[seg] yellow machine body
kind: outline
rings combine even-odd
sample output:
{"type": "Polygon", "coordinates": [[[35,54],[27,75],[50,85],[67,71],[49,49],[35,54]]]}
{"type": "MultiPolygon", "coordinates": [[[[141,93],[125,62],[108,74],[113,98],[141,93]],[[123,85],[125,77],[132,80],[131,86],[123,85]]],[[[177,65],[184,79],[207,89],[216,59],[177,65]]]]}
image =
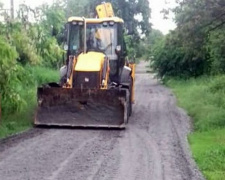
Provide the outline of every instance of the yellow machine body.
{"type": "MultiPolygon", "coordinates": [[[[135,71],[136,65],[134,63],[130,63],[127,65],[131,68],[132,72],[131,70],[132,73],[131,74],[133,82],[134,85],[135,82],[135,71]]],[[[134,86],[133,84],[132,89],[132,98],[131,96],[132,103],[135,103],[135,97],[134,86]]]]}
{"type": "Polygon", "coordinates": [[[104,3],[100,5],[99,4],[96,8],[96,11],[98,15],[99,18],[110,17],[114,17],[114,13],[111,3],[104,3]]]}
{"type": "Polygon", "coordinates": [[[96,52],[90,52],[86,54],[83,54],[83,53],[78,56],[77,62],[75,67],[75,71],[101,71],[103,65],[104,59],[104,54],[96,52]]]}

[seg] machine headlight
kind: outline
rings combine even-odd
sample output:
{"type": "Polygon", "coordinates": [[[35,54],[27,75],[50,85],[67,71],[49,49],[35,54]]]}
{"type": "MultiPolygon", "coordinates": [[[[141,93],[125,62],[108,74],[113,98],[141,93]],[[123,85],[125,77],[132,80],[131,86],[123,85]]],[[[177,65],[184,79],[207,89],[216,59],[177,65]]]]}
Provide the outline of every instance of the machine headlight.
{"type": "Polygon", "coordinates": [[[77,23],[78,22],[74,21],[73,20],[72,25],[77,25],[77,23]]]}
{"type": "Polygon", "coordinates": [[[78,25],[82,26],[83,24],[83,22],[79,22],[78,25]]]}
{"type": "Polygon", "coordinates": [[[102,23],[105,28],[108,24],[107,22],[106,22],[104,22],[102,23]]]}
{"type": "Polygon", "coordinates": [[[109,24],[111,26],[112,26],[116,23],[114,21],[110,21],[109,24]]]}

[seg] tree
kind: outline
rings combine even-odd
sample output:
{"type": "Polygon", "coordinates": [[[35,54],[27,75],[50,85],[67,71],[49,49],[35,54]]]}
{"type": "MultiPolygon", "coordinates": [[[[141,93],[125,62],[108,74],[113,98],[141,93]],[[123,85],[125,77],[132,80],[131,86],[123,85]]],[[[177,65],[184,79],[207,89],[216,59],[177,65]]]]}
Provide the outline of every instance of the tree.
{"type": "MultiPolygon", "coordinates": [[[[22,77],[25,77],[24,74],[23,68],[17,63],[16,59],[18,56],[17,52],[16,52],[15,48],[11,47],[10,45],[4,37],[0,37],[0,87],[1,91],[2,103],[5,106],[2,106],[3,113],[9,113],[17,111],[20,111],[26,103],[25,102],[21,97],[19,93],[22,83],[22,77]]],[[[28,75],[26,78],[28,79],[28,75]]]]}
{"type": "Polygon", "coordinates": [[[170,54],[166,53],[165,59],[167,63],[161,64],[160,65],[161,59],[154,59],[155,64],[158,69],[162,68],[160,72],[164,72],[160,75],[166,74],[178,76],[198,76],[203,74],[218,73],[225,72],[224,65],[224,48],[222,44],[221,46],[224,37],[225,21],[225,12],[224,8],[225,4],[223,0],[206,0],[185,0],[181,1],[178,1],[178,6],[172,10],[175,14],[175,21],[177,24],[177,28],[166,37],[163,48],[158,53],[164,54],[170,49],[170,54]],[[171,46],[166,48],[166,45],[171,46]],[[179,53],[175,51],[180,51],[179,53]],[[172,49],[169,47],[173,47],[172,49]]]}
{"type": "Polygon", "coordinates": [[[153,55],[153,50],[158,43],[164,38],[164,36],[161,31],[160,31],[156,29],[152,29],[148,36],[144,38],[144,40],[142,42],[142,46],[144,50],[144,52],[143,52],[145,60],[150,60],[153,55]]]}

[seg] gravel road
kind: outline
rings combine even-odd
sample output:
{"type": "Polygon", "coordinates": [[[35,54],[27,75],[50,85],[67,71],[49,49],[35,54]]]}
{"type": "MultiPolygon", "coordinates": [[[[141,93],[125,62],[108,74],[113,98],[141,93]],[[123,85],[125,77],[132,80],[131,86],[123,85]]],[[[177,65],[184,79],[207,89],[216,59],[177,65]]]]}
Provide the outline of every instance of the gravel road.
{"type": "Polygon", "coordinates": [[[61,129],[32,129],[25,133],[8,138],[0,141],[0,180],[199,180],[204,179],[198,170],[189,150],[187,139],[187,135],[190,131],[190,120],[184,111],[176,106],[176,99],[169,89],[163,86],[154,79],[152,74],[146,74],[146,63],[142,62],[137,67],[136,73],[135,92],[135,97],[136,101],[133,107],[133,113],[125,130],[61,129]]]}

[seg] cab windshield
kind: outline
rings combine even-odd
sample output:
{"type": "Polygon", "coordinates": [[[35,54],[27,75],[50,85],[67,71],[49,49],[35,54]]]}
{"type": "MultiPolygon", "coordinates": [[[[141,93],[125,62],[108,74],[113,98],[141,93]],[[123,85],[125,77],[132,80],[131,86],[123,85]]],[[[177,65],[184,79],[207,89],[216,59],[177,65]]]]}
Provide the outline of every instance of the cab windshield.
{"type": "Polygon", "coordinates": [[[84,28],[83,24],[76,23],[72,24],[71,22],[70,29],[68,35],[70,37],[67,37],[68,41],[67,44],[68,42],[68,50],[70,55],[75,55],[83,50],[83,36],[84,28]]]}
{"type": "Polygon", "coordinates": [[[100,24],[91,24],[87,23],[86,35],[87,39],[86,44],[87,42],[87,50],[98,50],[103,52],[107,55],[109,56],[111,55],[115,55],[115,50],[117,42],[116,41],[117,37],[116,24],[115,24],[111,22],[104,22],[100,24]]]}

